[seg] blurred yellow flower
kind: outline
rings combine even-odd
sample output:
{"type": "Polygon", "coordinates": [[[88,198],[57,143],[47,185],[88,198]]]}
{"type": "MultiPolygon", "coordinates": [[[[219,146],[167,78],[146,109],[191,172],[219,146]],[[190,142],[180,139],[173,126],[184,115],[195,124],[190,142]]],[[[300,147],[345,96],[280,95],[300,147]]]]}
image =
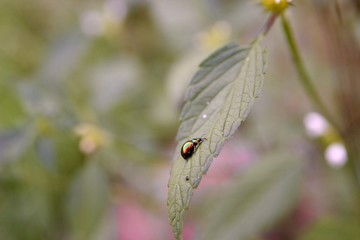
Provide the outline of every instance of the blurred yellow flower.
{"type": "Polygon", "coordinates": [[[212,26],[210,30],[198,33],[197,39],[200,45],[204,50],[211,51],[220,47],[225,44],[230,40],[231,34],[231,28],[229,24],[225,21],[218,21],[212,26]]]}
{"type": "Polygon", "coordinates": [[[98,127],[94,125],[87,123],[81,123],[81,124],[75,127],[75,134],[80,137],[79,147],[80,151],[84,153],[85,154],[89,154],[93,153],[102,145],[106,142],[106,138],[104,132],[98,127]]]}
{"type": "Polygon", "coordinates": [[[273,12],[278,14],[282,12],[290,5],[291,5],[292,1],[293,0],[260,0],[260,3],[265,9],[267,11],[273,12]]]}

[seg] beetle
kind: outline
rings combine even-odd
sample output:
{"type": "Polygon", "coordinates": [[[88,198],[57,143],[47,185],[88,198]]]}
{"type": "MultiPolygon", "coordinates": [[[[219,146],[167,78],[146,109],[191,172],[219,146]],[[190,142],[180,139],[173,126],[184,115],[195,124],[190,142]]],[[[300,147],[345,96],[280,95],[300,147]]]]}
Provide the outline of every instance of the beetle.
{"type": "Polygon", "coordinates": [[[187,141],[182,145],[180,153],[181,153],[182,157],[186,160],[187,160],[192,157],[192,156],[196,151],[197,149],[204,140],[208,140],[205,138],[194,138],[192,139],[187,141]]]}

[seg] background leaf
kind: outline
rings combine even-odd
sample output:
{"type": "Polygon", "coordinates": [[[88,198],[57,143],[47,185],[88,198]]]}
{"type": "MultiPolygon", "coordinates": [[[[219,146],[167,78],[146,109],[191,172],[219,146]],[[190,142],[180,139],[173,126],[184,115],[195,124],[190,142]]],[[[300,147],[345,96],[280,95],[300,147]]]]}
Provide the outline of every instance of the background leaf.
{"type": "Polygon", "coordinates": [[[101,221],[109,199],[108,190],[108,183],[105,174],[95,160],[91,161],[86,164],[87,165],[77,176],[71,188],[69,196],[68,214],[73,231],[73,239],[88,239],[95,230],[97,224],[101,221]]]}
{"type": "Polygon", "coordinates": [[[321,240],[323,239],[332,240],[344,239],[349,240],[355,240],[360,239],[360,233],[359,222],[354,219],[337,219],[329,218],[327,219],[322,219],[309,228],[307,232],[299,239],[304,240],[321,240]]]}
{"type": "Polygon", "coordinates": [[[0,132],[0,164],[2,164],[12,160],[18,160],[21,155],[26,149],[31,141],[33,137],[33,129],[30,127],[24,127],[20,129],[13,129],[6,131],[0,132]]]}
{"type": "Polygon", "coordinates": [[[203,210],[202,219],[206,219],[203,223],[200,233],[199,239],[205,239],[209,240],[214,239],[246,239],[259,233],[266,227],[278,221],[289,209],[297,198],[301,181],[303,165],[300,161],[289,154],[277,153],[273,153],[266,157],[248,169],[244,174],[233,180],[233,183],[214,199],[203,206],[203,210]]]}
{"type": "Polygon", "coordinates": [[[261,49],[261,43],[262,37],[259,37],[250,47],[241,48],[233,43],[227,45],[217,51],[200,64],[200,69],[195,75],[190,84],[185,97],[186,103],[180,117],[181,123],[177,137],[179,141],[173,160],[173,164],[169,181],[168,200],[168,213],[175,237],[181,240],[184,210],[190,206],[189,205],[193,191],[200,183],[202,175],[206,173],[211,163],[212,159],[218,155],[223,145],[225,140],[230,138],[240,124],[246,117],[255,99],[259,94],[261,89],[264,71],[264,55],[261,49]],[[208,140],[203,142],[194,155],[186,162],[178,152],[183,142],[196,137],[204,137],[208,140]]]}
{"type": "Polygon", "coordinates": [[[38,157],[40,161],[46,169],[53,171],[55,170],[56,164],[56,154],[53,140],[51,138],[45,137],[39,137],[36,142],[36,151],[38,155],[38,157]]]}

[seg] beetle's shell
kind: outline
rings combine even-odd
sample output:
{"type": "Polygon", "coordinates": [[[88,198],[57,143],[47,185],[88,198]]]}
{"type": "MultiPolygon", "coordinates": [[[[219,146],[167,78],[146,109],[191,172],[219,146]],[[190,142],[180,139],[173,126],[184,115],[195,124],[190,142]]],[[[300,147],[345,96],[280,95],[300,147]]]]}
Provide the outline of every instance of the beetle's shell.
{"type": "Polygon", "coordinates": [[[181,148],[181,154],[184,159],[187,160],[192,156],[195,151],[195,145],[192,141],[188,141],[184,143],[181,148]]]}
{"type": "Polygon", "coordinates": [[[184,159],[187,160],[193,155],[199,146],[206,138],[194,138],[194,139],[186,141],[182,146],[181,149],[181,154],[184,159]]]}

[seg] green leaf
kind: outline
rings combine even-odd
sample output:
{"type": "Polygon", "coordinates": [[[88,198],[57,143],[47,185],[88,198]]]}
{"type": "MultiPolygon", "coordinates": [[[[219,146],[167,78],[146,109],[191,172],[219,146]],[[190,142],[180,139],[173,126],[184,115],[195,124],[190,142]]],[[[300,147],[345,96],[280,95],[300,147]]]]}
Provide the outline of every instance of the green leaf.
{"type": "Polygon", "coordinates": [[[180,117],[181,123],[177,137],[178,143],[174,157],[168,187],[168,216],[176,239],[182,239],[182,232],[184,212],[189,206],[193,191],[200,183],[202,175],[206,173],[214,157],[218,155],[226,139],[230,138],[248,114],[255,99],[259,94],[261,90],[265,66],[264,55],[261,47],[262,37],[258,37],[249,47],[240,48],[237,44],[231,43],[218,50],[200,64],[200,68],[190,83],[185,98],[186,103],[180,117]],[[192,157],[186,162],[180,155],[180,147],[186,140],[199,137],[208,138],[200,146],[192,157]]]}
{"type": "Polygon", "coordinates": [[[108,182],[105,174],[96,161],[96,159],[89,159],[89,161],[85,167],[79,173],[70,189],[67,208],[67,213],[70,219],[72,230],[73,239],[88,239],[96,229],[97,224],[101,221],[106,209],[109,198],[109,191],[108,182]]]}
{"type": "Polygon", "coordinates": [[[55,171],[56,165],[56,155],[54,142],[50,137],[41,136],[36,139],[35,145],[35,149],[39,160],[44,168],[51,171],[55,171]]]}
{"type": "MultiPolygon", "coordinates": [[[[0,122],[0,130],[2,131],[18,127],[18,126],[23,124],[26,118],[25,112],[18,96],[17,95],[15,87],[13,81],[4,81],[0,80],[0,107],[1,111],[0,122]]],[[[2,77],[1,79],[7,79],[2,77]]]]}
{"type": "Polygon", "coordinates": [[[30,127],[25,126],[20,128],[14,129],[10,129],[6,131],[0,131],[0,164],[2,164],[11,161],[17,161],[20,157],[26,150],[29,146],[34,136],[34,129],[30,127]]]}
{"type": "Polygon", "coordinates": [[[298,192],[302,178],[303,163],[289,154],[273,153],[259,161],[243,174],[233,181],[232,185],[220,192],[215,199],[204,204],[202,208],[203,212],[201,219],[206,219],[200,229],[199,239],[213,240],[218,239],[226,240],[235,239],[246,239],[260,233],[267,227],[279,220],[293,205],[298,196],[298,192]]]}
{"type": "Polygon", "coordinates": [[[348,240],[356,240],[360,239],[360,232],[359,223],[358,219],[329,218],[327,219],[322,219],[316,223],[305,232],[302,237],[298,238],[301,240],[320,240],[324,239],[329,240],[337,240],[341,239],[348,240]]]}
{"type": "Polygon", "coordinates": [[[54,217],[55,215],[52,203],[52,197],[50,193],[41,189],[30,185],[25,182],[18,182],[12,178],[10,181],[6,183],[2,182],[0,194],[1,194],[0,201],[0,209],[1,213],[0,218],[0,239],[12,240],[23,239],[54,239],[54,217]]]}

